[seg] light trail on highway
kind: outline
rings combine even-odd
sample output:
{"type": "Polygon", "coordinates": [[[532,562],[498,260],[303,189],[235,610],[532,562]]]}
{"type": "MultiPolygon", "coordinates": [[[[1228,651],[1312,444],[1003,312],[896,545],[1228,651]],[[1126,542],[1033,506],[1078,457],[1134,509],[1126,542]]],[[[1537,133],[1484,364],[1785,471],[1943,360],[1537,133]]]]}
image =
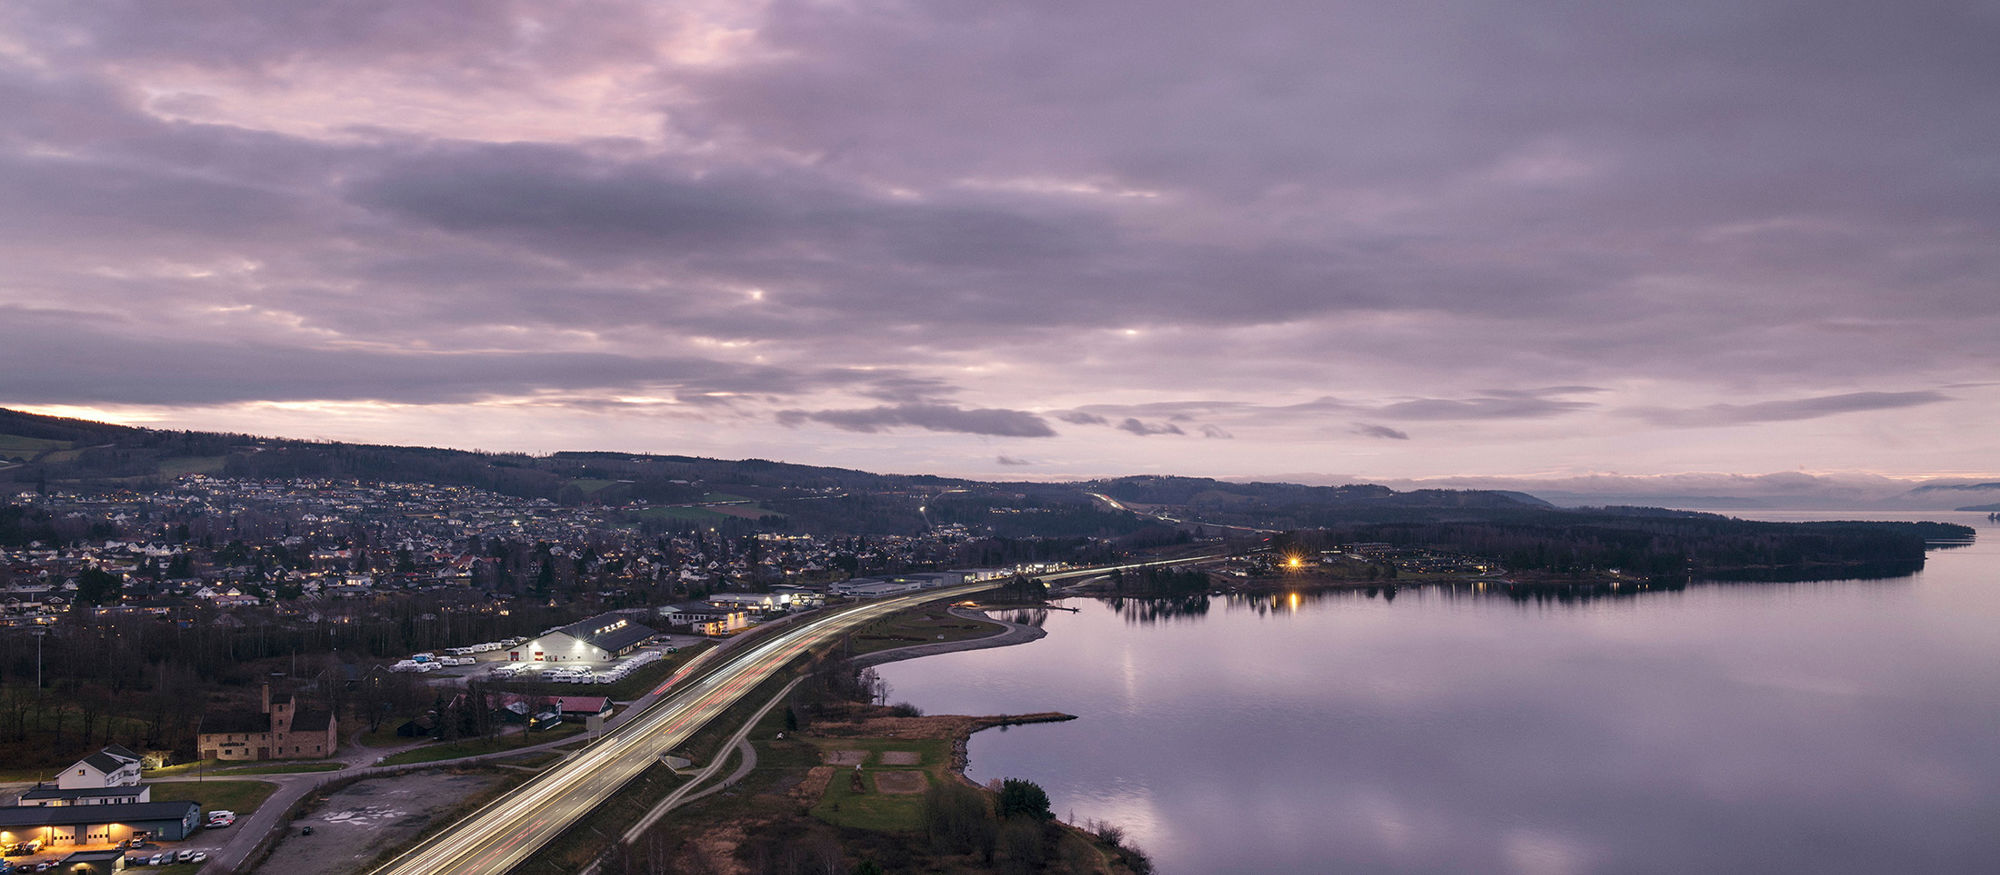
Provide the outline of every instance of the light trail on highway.
{"type": "Polygon", "coordinates": [[[864,605],[783,633],[722,664],[694,686],[654,705],[644,714],[422,844],[373,871],[378,875],[497,875],[513,868],[577,821],[655,761],[656,757],[680,744],[796,657],[865,623],[921,603],[964,596],[998,585],[998,580],[914,593],[864,605]]]}
{"type": "MultiPolygon", "coordinates": [[[[500,875],[514,868],[578,821],[652,764],[658,756],[682,743],[798,656],[880,617],[924,603],[956,598],[1000,586],[1005,580],[992,580],[891,597],[804,623],[725,660],[693,686],[648,708],[644,713],[512,791],[373,871],[372,875],[500,875]]],[[[1045,581],[1149,566],[1206,561],[1219,557],[1206,556],[1045,573],[1035,577],[1045,581]]],[[[693,663],[675,674],[666,686],[692,675],[693,663]]]]}

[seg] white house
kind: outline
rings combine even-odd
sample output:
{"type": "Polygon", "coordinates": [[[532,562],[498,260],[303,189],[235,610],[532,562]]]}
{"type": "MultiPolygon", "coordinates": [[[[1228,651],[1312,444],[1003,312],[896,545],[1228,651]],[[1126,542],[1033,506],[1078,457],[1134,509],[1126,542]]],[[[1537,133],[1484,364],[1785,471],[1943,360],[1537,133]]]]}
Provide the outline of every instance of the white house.
{"type": "Polygon", "coordinates": [[[95,789],[137,785],[140,780],[140,756],[121,746],[111,745],[82,759],[64,771],[58,778],[57,787],[63,790],[95,789]]]}

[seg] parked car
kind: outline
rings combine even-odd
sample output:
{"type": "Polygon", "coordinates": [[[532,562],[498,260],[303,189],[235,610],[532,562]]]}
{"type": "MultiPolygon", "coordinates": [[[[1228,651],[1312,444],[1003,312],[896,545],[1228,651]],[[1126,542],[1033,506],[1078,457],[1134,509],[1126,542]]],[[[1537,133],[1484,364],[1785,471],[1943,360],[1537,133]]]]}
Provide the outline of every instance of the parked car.
{"type": "Polygon", "coordinates": [[[167,865],[174,862],[174,854],[170,852],[163,852],[153,856],[150,861],[150,865],[161,866],[167,865]]]}
{"type": "Polygon", "coordinates": [[[235,817],[232,813],[221,817],[211,817],[207,823],[206,828],[213,829],[217,829],[229,827],[235,822],[235,817]]]}
{"type": "Polygon", "coordinates": [[[183,862],[198,863],[202,863],[208,861],[209,855],[204,851],[193,851],[183,862]]]}

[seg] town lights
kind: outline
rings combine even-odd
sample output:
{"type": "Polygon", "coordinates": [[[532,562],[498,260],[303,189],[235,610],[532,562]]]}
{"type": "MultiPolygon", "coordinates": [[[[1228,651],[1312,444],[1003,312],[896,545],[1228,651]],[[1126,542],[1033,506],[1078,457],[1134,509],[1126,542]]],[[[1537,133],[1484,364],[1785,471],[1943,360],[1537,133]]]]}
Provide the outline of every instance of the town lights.
{"type": "Polygon", "coordinates": [[[1292,555],[1287,558],[1286,563],[1287,567],[1291,569],[1300,569],[1303,565],[1303,558],[1297,555],[1292,555]]]}

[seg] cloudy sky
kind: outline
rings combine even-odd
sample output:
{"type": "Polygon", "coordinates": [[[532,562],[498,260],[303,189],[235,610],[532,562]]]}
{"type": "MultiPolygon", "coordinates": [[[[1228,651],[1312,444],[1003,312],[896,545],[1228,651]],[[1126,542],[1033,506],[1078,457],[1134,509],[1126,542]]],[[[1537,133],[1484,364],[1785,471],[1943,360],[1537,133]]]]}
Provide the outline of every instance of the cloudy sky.
{"type": "Polygon", "coordinates": [[[144,424],[489,449],[658,451],[1010,478],[1152,472],[1356,477],[1812,472],[1972,476],[2000,472],[2000,10],[1993,2],[1404,3],[1400,2],[744,2],[13,0],[0,7],[0,405],[144,424]]]}

